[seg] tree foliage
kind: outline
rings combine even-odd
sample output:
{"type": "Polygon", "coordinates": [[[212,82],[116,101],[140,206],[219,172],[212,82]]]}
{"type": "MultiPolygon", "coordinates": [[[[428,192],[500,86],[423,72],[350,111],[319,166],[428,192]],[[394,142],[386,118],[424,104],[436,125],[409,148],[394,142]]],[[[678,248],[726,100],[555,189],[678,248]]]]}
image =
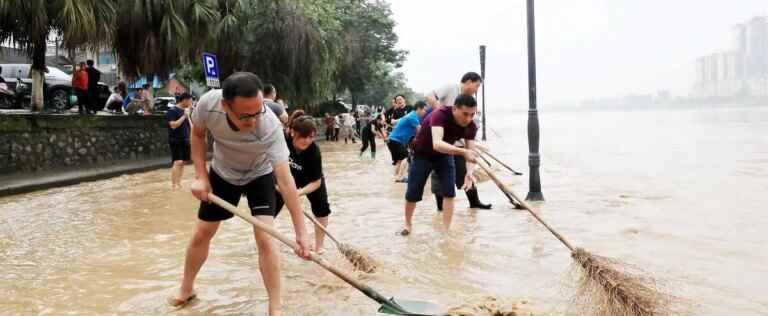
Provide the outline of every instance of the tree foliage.
{"type": "Polygon", "coordinates": [[[277,86],[281,96],[295,104],[316,104],[340,95],[349,96],[353,104],[360,100],[370,103],[379,103],[393,94],[407,92],[404,77],[393,72],[404,62],[407,52],[396,49],[397,37],[389,4],[381,0],[23,0],[0,0],[0,41],[10,40],[25,49],[34,61],[34,68],[42,70],[47,38],[53,32],[62,37],[65,48],[92,49],[111,47],[116,55],[121,72],[130,80],[145,75],[167,76],[172,72],[181,70],[188,75],[196,73],[203,51],[217,53],[222,78],[236,71],[251,71],[277,86]]]}
{"type": "Polygon", "coordinates": [[[112,22],[116,12],[115,2],[110,0],[0,0],[0,42],[4,43],[9,41],[25,51],[32,61],[31,74],[33,79],[32,102],[34,109],[43,110],[43,73],[45,69],[45,57],[48,38],[52,35],[60,35],[63,39],[62,45],[66,48],[82,48],[94,51],[98,48],[108,44],[113,33],[112,22]]]}

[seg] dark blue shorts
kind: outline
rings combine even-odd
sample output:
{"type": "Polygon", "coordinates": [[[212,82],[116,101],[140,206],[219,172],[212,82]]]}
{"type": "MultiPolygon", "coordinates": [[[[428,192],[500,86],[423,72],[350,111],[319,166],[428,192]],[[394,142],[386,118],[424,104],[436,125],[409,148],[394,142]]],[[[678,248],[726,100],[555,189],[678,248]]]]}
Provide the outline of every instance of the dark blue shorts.
{"type": "Polygon", "coordinates": [[[440,180],[440,190],[443,196],[450,198],[455,197],[455,168],[453,156],[445,155],[433,160],[429,160],[417,154],[414,158],[410,166],[408,178],[408,184],[406,194],[406,200],[409,202],[418,202],[422,200],[423,192],[426,182],[429,177],[431,172],[435,172],[440,180]]]}

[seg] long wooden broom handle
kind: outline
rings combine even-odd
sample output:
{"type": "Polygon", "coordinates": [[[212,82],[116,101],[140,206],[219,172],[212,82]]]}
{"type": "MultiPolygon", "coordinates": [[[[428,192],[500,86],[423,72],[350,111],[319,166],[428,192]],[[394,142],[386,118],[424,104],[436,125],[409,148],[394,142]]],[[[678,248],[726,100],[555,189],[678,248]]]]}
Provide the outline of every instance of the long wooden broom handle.
{"type": "Polygon", "coordinates": [[[308,213],[305,211],[303,211],[303,214],[319,228],[326,235],[335,243],[337,247],[340,247],[340,242],[329,233],[324,225],[323,225],[312,216],[308,213]]]}
{"type": "MultiPolygon", "coordinates": [[[[476,148],[478,152],[482,152],[483,153],[504,167],[513,173],[517,175],[522,175],[522,173],[516,171],[503,162],[493,155],[489,151],[484,148],[476,148]]],[[[487,164],[487,160],[483,159],[484,160],[485,160],[487,164]]]]}
{"type": "MultiPolygon", "coordinates": [[[[489,176],[499,188],[505,193],[513,196],[518,202],[521,205],[535,218],[568,248],[572,253],[575,249],[568,240],[557,232],[534,211],[533,208],[517,195],[502,182],[499,179],[490,169],[480,161],[476,162],[489,176]]],[[[483,154],[480,151],[476,150],[474,151],[479,155],[483,154]]]]}
{"type": "MultiPolygon", "coordinates": [[[[265,224],[226,201],[209,192],[208,197],[210,201],[219,206],[250,223],[256,228],[270,235],[291,248],[295,251],[299,248],[298,244],[294,241],[286,237],[271,227],[265,224]]],[[[373,299],[380,302],[382,300],[386,302],[386,299],[366,285],[353,278],[349,275],[333,266],[315,253],[311,251],[309,258],[311,260],[349,284],[373,299]]]]}

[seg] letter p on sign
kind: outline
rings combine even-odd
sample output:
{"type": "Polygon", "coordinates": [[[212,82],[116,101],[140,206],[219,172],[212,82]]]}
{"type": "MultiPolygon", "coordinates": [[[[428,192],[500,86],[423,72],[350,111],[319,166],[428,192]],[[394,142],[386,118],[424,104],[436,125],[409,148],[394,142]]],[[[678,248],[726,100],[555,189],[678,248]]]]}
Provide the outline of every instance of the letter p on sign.
{"type": "Polygon", "coordinates": [[[219,88],[220,84],[219,83],[219,73],[217,60],[215,55],[210,53],[203,53],[202,58],[203,56],[203,65],[205,73],[207,86],[214,88],[219,88]]]}

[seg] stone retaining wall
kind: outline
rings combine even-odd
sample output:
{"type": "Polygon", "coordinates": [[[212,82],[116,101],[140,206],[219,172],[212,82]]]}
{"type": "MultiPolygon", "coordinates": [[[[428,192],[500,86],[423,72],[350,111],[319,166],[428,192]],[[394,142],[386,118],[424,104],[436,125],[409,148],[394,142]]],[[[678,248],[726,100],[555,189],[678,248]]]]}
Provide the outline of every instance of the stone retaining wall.
{"type": "MultiPolygon", "coordinates": [[[[167,128],[164,116],[103,116],[12,114],[0,114],[0,175],[66,169],[88,168],[95,165],[118,164],[146,158],[170,157],[167,141],[167,128]]],[[[321,119],[316,119],[318,130],[318,139],[323,139],[325,130],[321,119]]]]}
{"type": "Polygon", "coordinates": [[[153,158],[169,156],[167,141],[167,130],[164,116],[93,116],[63,115],[5,114],[0,116],[0,174],[22,173],[109,164],[114,162],[134,160],[140,158],[153,158]]]}

